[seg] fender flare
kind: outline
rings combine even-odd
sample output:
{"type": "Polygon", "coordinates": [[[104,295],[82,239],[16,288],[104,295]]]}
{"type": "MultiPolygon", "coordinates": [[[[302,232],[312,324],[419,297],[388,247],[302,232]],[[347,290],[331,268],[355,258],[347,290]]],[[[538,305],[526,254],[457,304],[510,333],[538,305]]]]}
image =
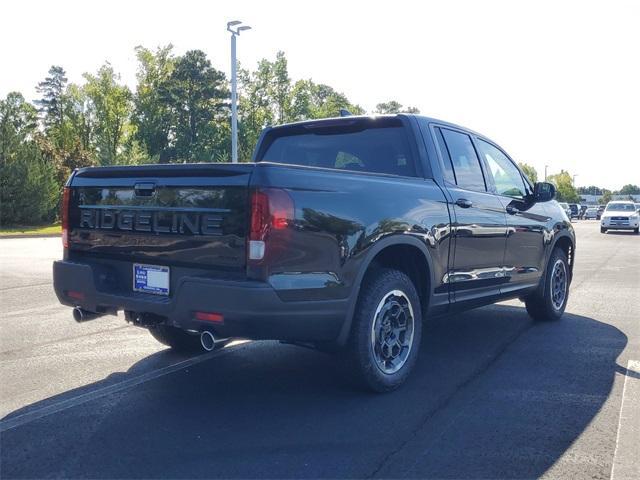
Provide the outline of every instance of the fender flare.
{"type": "Polygon", "coordinates": [[[539,291],[543,292],[546,287],[546,275],[550,257],[552,252],[556,248],[558,241],[563,238],[567,238],[570,242],[573,254],[573,260],[570,266],[570,282],[573,277],[573,269],[575,262],[575,238],[566,230],[560,230],[554,237],[548,246],[546,251],[545,264],[545,269],[541,278],[539,286],[539,291]]]}
{"type": "Polygon", "coordinates": [[[575,262],[575,251],[576,249],[575,236],[571,235],[568,230],[561,230],[555,235],[548,249],[548,254],[547,258],[549,258],[551,253],[556,247],[556,246],[561,239],[566,238],[568,239],[571,245],[573,257],[573,261],[571,265],[571,269],[573,272],[573,266],[575,262]]]}
{"type": "Polygon", "coordinates": [[[347,343],[361,286],[365,275],[374,259],[380,252],[386,248],[399,245],[416,247],[421,251],[427,264],[428,271],[429,289],[428,296],[430,304],[433,293],[433,287],[434,283],[433,272],[433,264],[431,256],[426,245],[416,237],[408,235],[400,235],[396,234],[381,239],[368,249],[362,262],[355,281],[349,298],[347,310],[343,325],[337,340],[338,345],[343,346],[347,343]]]}

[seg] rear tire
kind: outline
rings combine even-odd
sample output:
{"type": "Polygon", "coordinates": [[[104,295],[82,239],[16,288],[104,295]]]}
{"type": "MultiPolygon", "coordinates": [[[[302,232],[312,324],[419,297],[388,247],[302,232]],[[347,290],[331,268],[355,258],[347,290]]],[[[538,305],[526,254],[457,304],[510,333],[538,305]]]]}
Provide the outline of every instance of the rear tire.
{"type": "Polygon", "coordinates": [[[377,392],[387,392],[398,388],[407,378],[415,365],[418,355],[421,341],[422,321],[420,300],[414,285],[408,276],[400,271],[385,268],[374,270],[367,275],[362,287],[354,315],[348,353],[357,379],[365,388],[377,392]]]}
{"type": "Polygon", "coordinates": [[[166,325],[158,325],[148,328],[149,332],[156,340],[164,345],[171,347],[172,350],[183,353],[199,353],[204,352],[203,348],[201,345],[199,335],[191,335],[184,331],[178,328],[166,325]]]}
{"type": "Polygon", "coordinates": [[[600,230],[600,232],[604,234],[605,233],[607,232],[607,229],[603,227],[601,227],[600,230]]]}
{"type": "Polygon", "coordinates": [[[538,321],[555,321],[560,319],[563,314],[567,304],[569,294],[570,276],[570,271],[566,254],[559,247],[553,251],[544,274],[544,281],[534,293],[525,299],[526,310],[533,320],[538,321]]]}

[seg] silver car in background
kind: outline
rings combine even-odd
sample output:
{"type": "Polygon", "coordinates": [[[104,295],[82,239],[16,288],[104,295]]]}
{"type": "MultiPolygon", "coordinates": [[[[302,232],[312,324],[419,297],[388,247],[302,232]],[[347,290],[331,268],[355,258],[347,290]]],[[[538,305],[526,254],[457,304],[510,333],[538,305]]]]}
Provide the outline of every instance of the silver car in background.
{"type": "Polygon", "coordinates": [[[585,212],[583,218],[586,219],[597,219],[598,215],[598,208],[596,207],[588,207],[585,212]]]}

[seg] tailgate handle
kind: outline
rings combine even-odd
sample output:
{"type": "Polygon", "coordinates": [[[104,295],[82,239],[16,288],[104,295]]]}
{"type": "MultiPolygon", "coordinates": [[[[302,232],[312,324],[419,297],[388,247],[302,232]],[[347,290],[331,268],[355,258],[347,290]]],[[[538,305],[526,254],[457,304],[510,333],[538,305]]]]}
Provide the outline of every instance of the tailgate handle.
{"type": "Polygon", "coordinates": [[[134,192],[137,197],[150,197],[154,195],[156,186],[153,182],[144,182],[142,183],[136,183],[134,186],[134,192]]]}

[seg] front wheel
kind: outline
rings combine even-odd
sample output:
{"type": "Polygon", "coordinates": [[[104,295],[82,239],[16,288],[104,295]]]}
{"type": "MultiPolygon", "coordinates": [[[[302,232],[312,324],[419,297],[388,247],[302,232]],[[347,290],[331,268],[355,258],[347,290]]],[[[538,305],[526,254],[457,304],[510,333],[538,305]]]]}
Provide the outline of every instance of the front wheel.
{"type": "Polygon", "coordinates": [[[391,269],[377,269],[368,275],[363,285],[354,316],[350,341],[350,354],[354,372],[360,382],[367,388],[376,392],[386,392],[396,389],[407,379],[417,360],[421,338],[422,326],[421,305],[415,286],[408,276],[402,272],[391,269]]]}
{"type": "Polygon", "coordinates": [[[552,254],[545,272],[543,281],[537,291],[525,299],[525,303],[527,311],[532,318],[537,321],[551,321],[560,319],[566,307],[569,293],[570,275],[570,271],[566,254],[560,248],[556,248],[552,254]]]}
{"type": "Polygon", "coordinates": [[[640,232],[640,227],[638,227],[634,229],[634,234],[639,234],[640,232]]]}
{"type": "Polygon", "coordinates": [[[601,227],[600,230],[600,232],[604,234],[605,233],[607,232],[607,229],[603,227],[601,227]]]}

